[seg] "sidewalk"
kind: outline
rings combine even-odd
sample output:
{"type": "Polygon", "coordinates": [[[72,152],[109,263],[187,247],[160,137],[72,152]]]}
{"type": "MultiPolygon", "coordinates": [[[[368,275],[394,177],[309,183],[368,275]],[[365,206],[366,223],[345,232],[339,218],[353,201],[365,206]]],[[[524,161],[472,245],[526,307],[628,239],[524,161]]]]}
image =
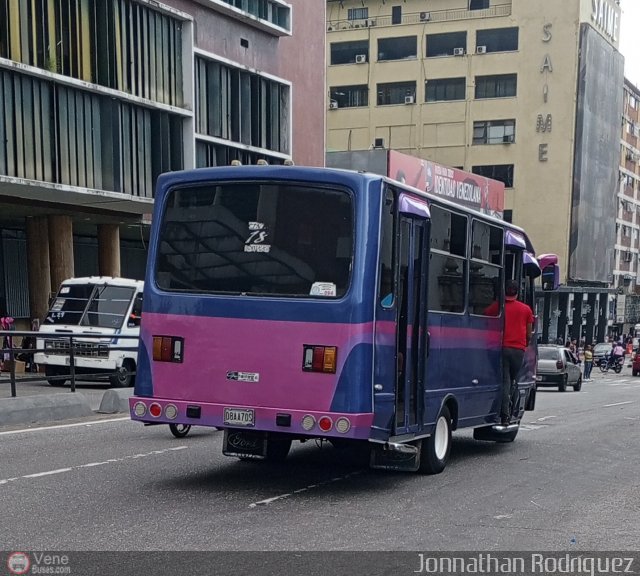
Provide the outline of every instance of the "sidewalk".
{"type": "Polygon", "coordinates": [[[10,373],[2,372],[0,376],[0,428],[9,425],[42,423],[86,417],[99,413],[108,413],[112,414],[128,412],[128,399],[133,393],[133,388],[113,389],[106,382],[76,381],[76,392],[72,392],[69,384],[59,387],[51,386],[43,377],[34,382],[25,382],[28,378],[43,376],[35,373],[16,374],[16,397],[11,397],[10,373]]]}

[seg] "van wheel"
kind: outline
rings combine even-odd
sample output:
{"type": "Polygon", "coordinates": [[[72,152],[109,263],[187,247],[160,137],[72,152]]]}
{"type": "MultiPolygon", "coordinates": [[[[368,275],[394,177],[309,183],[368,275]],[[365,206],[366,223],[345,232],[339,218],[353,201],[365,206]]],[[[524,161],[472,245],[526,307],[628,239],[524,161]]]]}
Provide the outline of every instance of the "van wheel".
{"type": "Polygon", "coordinates": [[[574,391],[580,391],[582,386],[582,377],[580,376],[577,382],[573,386],[574,391]]]}
{"type": "Polygon", "coordinates": [[[65,385],[67,380],[61,377],[66,375],[63,371],[58,368],[49,366],[45,366],[45,375],[48,382],[51,386],[56,387],[61,387],[65,385]]]}
{"type": "Polygon", "coordinates": [[[133,361],[127,358],[123,363],[114,373],[109,376],[109,380],[112,387],[123,388],[133,386],[134,382],[134,377],[133,373],[135,370],[135,365],[133,361]]]}
{"type": "Polygon", "coordinates": [[[451,422],[451,417],[448,408],[444,406],[438,418],[432,435],[422,440],[419,472],[429,474],[437,474],[443,471],[448,461],[451,447],[451,439],[452,435],[451,422]]]}

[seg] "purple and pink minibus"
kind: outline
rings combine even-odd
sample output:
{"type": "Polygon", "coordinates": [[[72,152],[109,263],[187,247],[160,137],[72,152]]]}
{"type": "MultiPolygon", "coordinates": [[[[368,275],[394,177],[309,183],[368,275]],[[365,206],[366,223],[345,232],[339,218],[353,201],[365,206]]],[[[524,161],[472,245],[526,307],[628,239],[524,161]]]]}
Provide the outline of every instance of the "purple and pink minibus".
{"type": "Polygon", "coordinates": [[[501,389],[501,349],[505,280],[518,280],[521,299],[533,308],[536,278],[542,289],[557,289],[557,256],[537,257],[523,229],[375,174],[329,169],[287,166],[233,166],[169,173],[158,180],[145,285],[135,395],[130,399],[131,418],[144,423],[215,427],[224,431],[223,454],[244,459],[284,460],[293,442],[319,438],[338,446],[357,446],[368,450],[371,467],[437,473],[447,465],[453,430],[472,427],[476,440],[513,442],[525,410],[535,408],[535,334],[513,394],[511,425],[499,425],[501,389]]]}

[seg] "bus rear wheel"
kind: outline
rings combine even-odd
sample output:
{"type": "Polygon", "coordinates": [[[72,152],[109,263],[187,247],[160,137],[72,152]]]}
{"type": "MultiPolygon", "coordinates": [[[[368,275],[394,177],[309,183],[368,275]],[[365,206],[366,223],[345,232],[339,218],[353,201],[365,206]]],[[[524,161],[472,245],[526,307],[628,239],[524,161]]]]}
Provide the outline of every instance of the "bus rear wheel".
{"type": "Polygon", "coordinates": [[[446,466],[450,454],[452,433],[451,416],[448,408],[444,406],[438,418],[433,432],[431,436],[422,440],[421,445],[420,463],[419,472],[427,474],[437,474],[442,472],[446,466]]]}

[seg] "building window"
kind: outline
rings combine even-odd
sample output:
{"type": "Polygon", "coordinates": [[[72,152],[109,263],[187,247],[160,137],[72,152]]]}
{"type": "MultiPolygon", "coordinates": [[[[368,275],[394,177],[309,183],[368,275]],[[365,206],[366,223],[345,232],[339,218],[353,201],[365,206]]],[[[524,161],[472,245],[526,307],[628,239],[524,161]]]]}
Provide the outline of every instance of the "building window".
{"type": "Polygon", "coordinates": [[[629,104],[632,109],[637,109],[638,105],[638,100],[634,95],[630,95],[629,98],[629,104]]]}
{"type": "Polygon", "coordinates": [[[416,82],[405,82],[385,83],[377,85],[377,105],[382,105],[403,104],[408,103],[406,98],[413,97],[415,102],[416,82]]]}
{"type": "Polygon", "coordinates": [[[243,147],[237,147],[232,145],[218,144],[196,140],[196,168],[222,166],[229,166],[233,160],[237,160],[246,165],[255,165],[258,160],[265,160],[270,164],[283,164],[283,159],[279,157],[273,157],[256,151],[248,150],[243,147]]]}
{"type": "Polygon", "coordinates": [[[402,20],[402,7],[400,6],[393,6],[392,9],[392,25],[401,24],[402,20]]]}
{"type": "Polygon", "coordinates": [[[351,86],[342,86],[330,88],[330,97],[332,102],[335,102],[338,108],[342,108],[368,106],[368,96],[369,90],[368,85],[355,85],[351,86]]]}
{"type": "Polygon", "coordinates": [[[425,101],[429,102],[465,100],[466,80],[464,77],[454,78],[436,79],[428,80],[425,84],[425,101]]]}
{"type": "Polygon", "coordinates": [[[506,165],[494,165],[472,166],[472,172],[479,175],[503,182],[507,188],[512,188],[514,180],[514,164],[510,164],[506,165]]]}
{"type": "Polygon", "coordinates": [[[490,0],[469,0],[469,10],[473,10],[488,9],[490,6],[490,0]]]}
{"type": "Polygon", "coordinates": [[[417,58],[417,36],[407,36],[409,37],[387,38],[378,40],[378,60],[381,61],[408,59],[413,59],[417,58]]]}
{"type": "Polygon", "coordinates": [[[517,90],[517,74],[504,74],[502,75],[476,76],[475,99],[482,99],[508,97],[516,96],[517,90]]]}
{"type": "Polygon", "coordinates": [[[515,140],[515,120],[512,119],[508,120],[498,120],[474,122],[473,144],[494,144],[513,143],[515,140]]]}
{"type": "MultiPolygon", "coordinates": [[[[505,28],[485,30],[478,30],[476,34],[476,47],[479,47],[483,47],[483,51],[488,52],[495,52],[514,51],[518,50],[519,29],[516,27],[511,28],[505,28]]],[[[479,52],[477,48],[476,51],[479,52]]]]}
{"type": "Polygon", "coordinates": [[[368,19],[368,7],[362,7],[360,8],[349,8],[348,11],[348,17],[347,15],[348,20],[359,20],[368,19]]]}
{"type": "Polygon", "coordinates": [[[199,57],[195,61],[196,105],[196,132],[252,146],[284,153],[289,153],[290,99],[289,86],[251,72],[199,57]]]}
{"type": "Polygon", "coordinates": [[[111,0],[107,2],[88,2],[81,0],[19,2],[0,0],[0,57],[6,58],[51,72],[93,83],[157,102],[175,106],[183,106],[182,81],[182,21],[139,3],[128,0],[111,0]]]}
{"type": "Polygon", "coordinates": [[[362,41],[357,41],[334,43],[331,44],[331,50],[330,61],[331,65],[350,64],[356,63],[357,59],[356,56],[364,56],[364,61],[369,61],[369,43],[366,39],[362,41]]]}
{"type": "Polygon", "coordinates": [[[456,32],[437,34],[430,34],[426,36],[427,45],[426,50],[426,57],[435,57],[459,55],[466,51],[467,39],[467,34],[465,30],[461,32],[456,32]]]}
{"type": "Polygon", "coordinates": [[[224,2],[258,18],[276,25],[282,28],[290,31],[290,7],[271,0],[222,0],[224,2]]]}
{"type": "Polygon", "coordinates": [[[507,209],[505,209],[503,213],[503,218],[505,222],[512,223],[513,221],[513,210],[507,209]]]}

